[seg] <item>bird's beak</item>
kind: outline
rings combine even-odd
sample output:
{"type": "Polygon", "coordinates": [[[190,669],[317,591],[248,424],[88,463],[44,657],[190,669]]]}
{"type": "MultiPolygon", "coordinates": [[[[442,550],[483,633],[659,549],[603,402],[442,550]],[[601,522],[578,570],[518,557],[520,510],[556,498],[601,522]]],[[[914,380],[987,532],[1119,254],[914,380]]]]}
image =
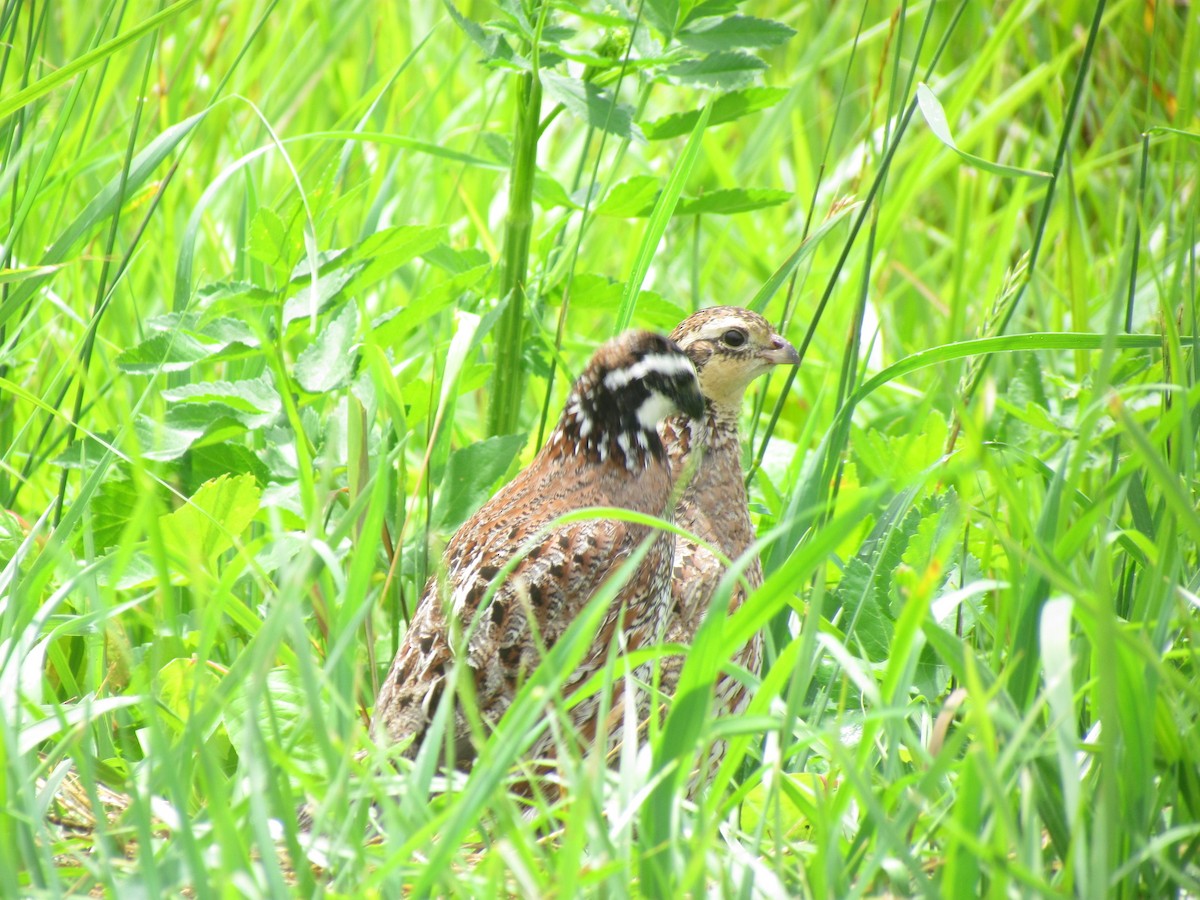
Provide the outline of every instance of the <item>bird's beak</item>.
{"type": "Polygon", "coordinates": [[[778,335],[773,335],[770,348],[761,352],[760,357],[773,365],[787,364],[796,366],[800,361],[799,355],[793,345],[784,338],[778,335]]]}

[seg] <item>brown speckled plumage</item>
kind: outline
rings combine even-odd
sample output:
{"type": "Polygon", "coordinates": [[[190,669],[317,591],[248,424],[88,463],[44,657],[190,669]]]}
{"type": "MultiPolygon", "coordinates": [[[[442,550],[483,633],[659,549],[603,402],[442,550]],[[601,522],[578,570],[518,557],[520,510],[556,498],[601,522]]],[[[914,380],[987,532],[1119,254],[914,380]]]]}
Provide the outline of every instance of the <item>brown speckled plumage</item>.
{"type": "MultiPolygon", "coordinates": [[[[750,383],[776,365],[798,363],[796,350],[760,314],[736,307],[713,307],[687,317],[671,334],[696,365],[706,402],[706,413],[702,418],[670,417],[659,428],[677,478],[686,469],[694,447],[704,444],[703,455],[676,508],[675,523],[720,549],[733,561],[746,552],[756,537],[749,515],[741,459],[738,421],[744,394],[750,383]]],[[[706,614],[725,568],[711,552],[691,541],[679,537],[676,547],[671,604],[665,640],[690,645],[706,614]]],[[[723,673],[716,683],[716,715],[744,711],[749,698],[741,682],[723,673]]],[[[733,656],[733,661],[752,672],[759,672],[763,639],[757,634],[733,656]]],[[[665,694],[673,694],[684,661],[679,656],[664,660],[660,685],[665,694]]],[[[762,566],[756,557],[743,572],[751,591],[762,584],[762,566]]],[[[736,612],[746,598],[746,590],[739,581],[730,597],[729,614],[736,612]]],[[[717,746],[716,755],[723,753],[723,745],[717,746]]]]}
{"type": "MultiPolygon", "coordinates": [[[[556,429],[532,463],[457,530],[444,552],[442,578],[430,578],[378,698],[371,728],[377,740],[390,744],[413,738],[403,754],[415,757],[445,689],[445,679],[460,647],[465,665],[458,677],[469,677],[480,720],[493,726],[509,707],[521,682],[540,662],[539,645],[552,648],[596,590],[652,529],[616,520],[590,520],[542,529],[561,514],[586,507],[615,506],[658,516],[667,515],[673,480],[655,425],[675,411],[699,415],[703,402],[692,365],[671,340],[648,332],[630,332],[600,347],[574,386],[556,429]],[[479,606],[500,570],[523,549],[528,550],[483,609],[479,606]]],[[[568,695],[603,664],[616,628],[623,628],[628,649],[655,643],[661,636],[669,598],[673,536],[661,531],[641,564],[613,601],[582,663],[563,686],[568,695]]],[[[476,752],[460,703],[456,702],[450,729],[456,766],[469,767],[476,752]]],[[[586,735],[593,731],[594,703],[577,704],[571,715],[586,735]]],[[[531,750],[536,757],[550,745],[548,733],[531,750]]]]}

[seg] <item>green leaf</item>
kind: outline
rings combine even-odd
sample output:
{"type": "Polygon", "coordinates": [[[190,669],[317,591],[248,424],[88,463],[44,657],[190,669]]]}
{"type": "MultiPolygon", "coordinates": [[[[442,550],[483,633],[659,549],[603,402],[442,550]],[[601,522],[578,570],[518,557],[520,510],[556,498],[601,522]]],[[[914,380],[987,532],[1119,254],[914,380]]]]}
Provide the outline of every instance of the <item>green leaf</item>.
{"type": "Polygon", "coordinates": [[[646,0],[643,4],[643,13],[647,22],[660,33],[669,38],[674,35],[680,10],[680,0],[646,0]]]}
{"type": "Polygon", "coordinates": [[[179,467],[181,474],[185,476],[182,487],[185,491],[194,492],[203,484],[224,475],[251,475],[260,486],[266,486],[272,474],[262,460],[243,444],[231,441],[222,441],[215,443],[192,446],[183,456],[184,464],[179,467]]]}
{"type": "Polygon", "coordinates": [[[484,61],[491,63],[514,63],[516,59],[514,52],[503,36],[493,30],[489,30],[461,13],[451,0],[442,0],[451,17],[458,26],[484,53],[484,61]]]}
{"type": "Polygon", "coordinates": [[[284,277],[290,272],[304,253],[304,242],[302,228],[289,228],[272,208],[264,206],[258,209],[251,223],[247,252],[254,258],[258,260],[284,277]]]}
{"type": "Polygon", "coordinates": [[[595,214],[623,218],[645,217],[650,213],[661,190],[661,180],[655,176],[638,175],[614,185],[602,202],[595,207],[595,214]]]}
{"type": "Polygon", "coordinates": [[[257,427],[259,417],[264,417],[269,420],[281,412],[282,404],[277,390],[270,375],[263,375],[258,378],[231,382],[224,381],[191,383],[163,390],[161,396],[170,403],[205,402],[220,402],[232,409],[246,414],[248,427],[257,427]]]}
{"type": "Polygon", "coordinates": [[[246,324],[236,319],[224,317],[215,319],[201,325],[199,317],[194,314],[169,313],[149,320],[146,324],[146,330],[154,333],[135,347],[122,352],[116,359],[118,367],[128,373],[145,374],[186,370],[197,361],[213,356],[235,345],[258,347],[258,339],[246,324]]]}
{"type": "Polygon", "coordinates": [[[461,272],[446,280],[433,286],[413,299],[404,308],[392,310],[376,319],[372,324],[375,339],[383,344],[400,344],[411,338],[416,327],[444,309],[451,307],[465,294],[477,294],[476,286],[493,270],[489,262],[461,272]]]}
{"type": "Polygon", "coordinates": [[[701,19],[728,15],[734,12],[742,0],[702,0],[693,6],[685,0],[682,7],[682,18],[685,26],[701,19]]]}
{"type": "Polygon", "coordinates": [[[736,88],[746,83],[767,67],[766,63],[757,57],[740,51],[718,51],[698,60],[692,60],[670,66],[665,70],[667,75],[684,83],[716,88],[736,88]]]}
{"type": "Polygon", "coordinates": [[[282,745],[288,747],[288,760],[297,770],[311,776],[324,773],[320,744],[312,735],[313,715],[308,695],[295,672],[281,667],[266,672],[265,677],[239,681],[221,708],[221,718],[233,749],[242,757],[257,752],[264,733],[276,735],[282,745]]]}
{"type": "Polygon", "coordinates": [[[184,548],[204,559],[210,561],[233,546],[233,540],[247,528],[258,510],[262,492],[251,474],[233,476],[224,475],[204,485],[194,493],[185,505],[160,519],[163,537],[167,547],[184,548]]]}
{"type": "MultiPolygon", "coordinates": [[[[790,192],[774,189],[736,189],[719,189],[697,197],[681,197],[673,213],[676,216],[701,214],[728,215],[775,206],[789,201],[793,196],[790,192]]],[[[596,208],[595,214],[623,218],[644,218],[652,213],[660,193],[660,180],[652,176],[636,176],[616,185],[596,208]]]]}
{"type": "Polygon", "coordinates": [[[342,311],[327,324],[317,336],[316,340],[302,351],[295,363],[294,372],[297,383],[305,390],[311,393],[324,393],[345,386],[353,376],[357,355],[351,352],[356,340],[358,325],[358,308],[352,301],[346,304],[342,311]]]}
{"type": "Polygon", "coordinates": [[[521,433],[489,438],[456,450],[450,455],[434,510],[433,521],[438,527],[450,530],[457,528],[487,499],[490,487],[508,468],[527,440],[527,434],[521,433]]]}
{"type": "Polygon", "coordinates": [[[119,542],[131,516],[139,504],[140,488],[130,478],[110,478],[102,483],[92,498],[88,508],[95,552],[99,555],[119,542]]]}
{"type": "Polygon", "coordinates": [[[739,188],[717,190],[695,198],[682,198],[675,211],[675,215],[707,214],[712,215],[730,215],[775,206],[788,202],[792,197],[791,192],[775,189],[744,189],[739,188]]]}
{"type": "Polygon", "coordinates": [[[186,334],[176,332],[158,334],[119,354],[116,359],[117,367],[126,372],[136,374],[154,374],[160,372],[184,371],[198,361],[206,358],[223,349],[223,344],[204,341],[186,334]]]}
{"type": "Polygon", "coordinates": [[[934,135],[947,147],[952,150],[966,163],[976,168],[1001,176],[1046,179],[1052,177],[1046,172],[1004,165],[986,160],[968,153],[958,148],[950,132],[943,108],[933,93],[924,83],[917,85],[916,97],[922,114],[934,135]]]}
{"type": "Polygon", "coordinates": [[[704,52],[710,52],[743,48],[769,48],[781,45],[796,34],[795,30],[780,22],[748,16],[735,16],[718,19],[713,18],[702,20],[680,32],[678,40],[685,45],[704,52]]]}
{"type": "Polygon", "coordinates": [[[543,71],[540,77],[545,93],[562,104],[567,111],[593,127],[639,143],[645,143],[645,137],[632,119],[633,113],[631,106],[619,102],[608,92],[593,83],[565,77],[543,71]]]}
{"type": "MultiPolygon", "coordinates": [[[[724,94],[713,100],[709,127],[713,127],[771,107],[787,96],[789,90],[785,88],[756,86],[724,94]]],[[[687,112],[672,114],[653,121],[640,123],[642,130],[648,140],[662,140],[690,133],[700,115],[700,110],[691,110],[687,112]]]]}

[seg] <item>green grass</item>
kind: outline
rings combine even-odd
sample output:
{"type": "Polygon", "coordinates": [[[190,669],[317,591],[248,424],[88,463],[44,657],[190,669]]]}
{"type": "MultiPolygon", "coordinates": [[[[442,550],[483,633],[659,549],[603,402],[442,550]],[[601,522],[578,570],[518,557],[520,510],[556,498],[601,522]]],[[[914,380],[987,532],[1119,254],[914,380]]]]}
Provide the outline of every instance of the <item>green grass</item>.
{"type": "MultiPolygon", "coordinates": [[[[0,896],[231,894],[422,895],[1193,896],[1200,892],[1198,385],[1197,188],[1200,19],[1183,3],[749,3],[709,32],[687,22],[695,3],[647,2],[624,20],[619,5],[378,3],[17,3],[0,14],[0,896]],[[559,703],[542,713],[563,672],[543,666],[467,777],[446,782],[430,753],[397,771],[366,734],[375,694],[443,539],[536,449],[591,348],[625,324],[668,330],[696,306],[754,304],[803,348],[803,366],[755,387],[744,426],[766,582],[736,616],[709,624],[719,666],[757,629],[767,633],[767,661],[744,717],[722,720],[689,706],[624,749],[614,764],[563,747],[557,779],[528,807],[513,794],[534,729],[566,727],[559,703]],[[731,747],[710,783],[689,797],[683,774],[718,736],[731,747]],[[298,831],[295,809],[309,802],[321,840],[298,831]]],[[[631,662],[618,656],[593,689],[608,691],[631,662]]],[[[578,647],[556,645],[560,668],[578,647]]]]}

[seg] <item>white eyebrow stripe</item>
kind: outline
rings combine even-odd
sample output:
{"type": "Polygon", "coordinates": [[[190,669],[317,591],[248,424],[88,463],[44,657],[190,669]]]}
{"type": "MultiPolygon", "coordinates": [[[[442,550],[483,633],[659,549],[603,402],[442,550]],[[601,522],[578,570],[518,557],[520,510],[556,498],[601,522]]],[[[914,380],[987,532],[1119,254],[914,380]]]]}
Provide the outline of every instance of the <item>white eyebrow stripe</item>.
{"type": "Polygon", "coordinates": [[[612,371],[605,375],[603,383],[608,390],[617,390],[636,380],[641,379],[652,373],[657,373],[668,377],[691,372],[694,376],[694,367],[687,357],[677,353],[648,355],[632,365],[612,371]]]}

